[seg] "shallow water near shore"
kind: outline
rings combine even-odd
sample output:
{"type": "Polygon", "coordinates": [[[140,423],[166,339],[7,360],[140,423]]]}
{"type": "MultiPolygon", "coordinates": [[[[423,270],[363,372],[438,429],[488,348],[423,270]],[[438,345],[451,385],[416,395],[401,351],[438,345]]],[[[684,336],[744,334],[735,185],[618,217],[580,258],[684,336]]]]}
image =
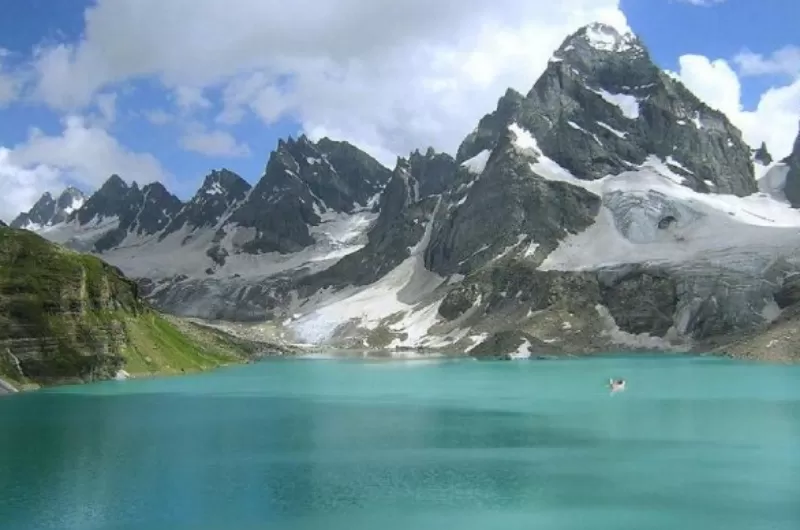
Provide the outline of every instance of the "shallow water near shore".
{"type": "Polygon", "coordinates": [[[0,399],[0,528],[11,530],[166,529],[430,529],[457,525],[460,530],[495,528],[598,529],[800,529],[800,366],[758,364],[725,359],[652,355],[509,362],[481,362],[458,359],[358,360],[278,359],[196,375],[63,387],[0,399]],[[627,379],[626,391],[611,395],[605,385],[610,377],[627,379]]]}

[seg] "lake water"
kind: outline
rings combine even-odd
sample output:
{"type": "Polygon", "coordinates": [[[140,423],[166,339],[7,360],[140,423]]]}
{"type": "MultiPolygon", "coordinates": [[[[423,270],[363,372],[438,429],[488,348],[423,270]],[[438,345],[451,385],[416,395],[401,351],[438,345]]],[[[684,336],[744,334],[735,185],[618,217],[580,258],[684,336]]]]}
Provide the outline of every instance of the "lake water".
{"type": "Polygon", "coordinates": [[[708,358],[607,357],[590,359],[506,362],[446,361],[370,361],[278,360],[191,376],[73,386],[0,399],[0,527],[4,530],[60,530],[441,529],[652,529],[797,530],[800,526],[800,367],[762,365],[708,358]],[[612,396],[604,386],[610,376],[628,379],[627,391],[612,396]]]}

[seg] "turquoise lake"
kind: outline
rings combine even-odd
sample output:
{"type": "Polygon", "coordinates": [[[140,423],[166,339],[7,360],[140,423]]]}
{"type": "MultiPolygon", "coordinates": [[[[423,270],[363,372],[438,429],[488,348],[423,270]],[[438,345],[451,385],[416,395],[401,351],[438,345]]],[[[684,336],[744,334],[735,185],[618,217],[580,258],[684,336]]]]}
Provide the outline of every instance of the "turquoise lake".
{"type": "Polygon", "coordinates": [[[75,386],[0,398],[0,527],[4,530],[51,530],[452,529],[647,529],[796,530],[800,527],[800,368],[707,358],[649,356],[505,362],[441,361],[275,360],[198,375],[75,386]],[[611,396],[605,386],[611,376],[628,379],[627,391],[611,396]]]}

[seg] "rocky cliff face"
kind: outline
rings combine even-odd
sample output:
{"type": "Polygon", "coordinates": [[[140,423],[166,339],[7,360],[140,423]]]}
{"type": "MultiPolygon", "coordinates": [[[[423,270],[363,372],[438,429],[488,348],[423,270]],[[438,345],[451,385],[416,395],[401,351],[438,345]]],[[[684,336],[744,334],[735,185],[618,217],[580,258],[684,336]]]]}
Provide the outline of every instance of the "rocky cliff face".
{"type": "Polygon", "coordinates": [[[263,175],[253,187],[228,170],[211,172],[194,198],[182,205],[164,189],[142,189],[113,178],[65,221],[42,231],[50,239],[93,251],[137,279],[147,299],[175,314],[215,319],[273,322],[298,340],[358,347],[390,347],[473,351],[480,356],[524,357],[540,353],[709,348],[724,337],[763,331],[792,305],[794,279],[800,272],[800,210],[800,145],[787,160],[775,162],[763,145],[753,150],[724,115],[710,108],[653,63],[645,46],[634,34],[593,23],[568,36],[526,95],[509,89],[460,145],[455,157],[429,149],[412,153],[390,170],[350,144],[324,139],[314,143],[304,136],[280,142],[268,161],[263,175]]]}
{"type": "Polygon", "coordinates": [[[189,233],[199,230],[214,228],[221,222],[229,211],[236,205],[244,201],[251,189],[251,185],[234,172],[224,169],[219,171],[212,171],[204,180],[200,188],[191,200],[180,208],[179,212],[171,218],[167,227],[160,233],[159,238],[161,240],[184,229],[189,233]]]}
{"type": "Polygon", "coordinates": [[[89,381],[116,377],[122,369],[134,373],[179,371],[202,369],[257,353],[253,348],[220,338],[203,342],[183,324],[166,319],[148,307],[139,295],[137,284],[126,278],[120,270],[94,257],[66,250],[28,231],[0,226],[0,375],[18,383],[49,384],[68,381],[89,381]]]}
{"type": "Polygon", "coordinates": [[[12,221],[11,227],[35,230],[55,225],[65,221],[70,214],[82,207],[86,200],[86,196],[78,189],[71,187],[63,191],[56,200],[50,193],[45,193],[28,212],[23,213],[12,221]]]}
{"type": "Polygon", "coordinates": [[[310,228],[321,225],[325,213],[353,213],[359,206],[366,207],[371,197],[377,194],[388,178],[388,172],[376,162],[351,146],[326,140],[319,148],[302,135],[299,140],[280,141],[277,150],[271,155],[264,174],[242,205],[234,211],[228,220],[228,224],[252,230],[253,236],[241,246],[242,251],[252,253],[277,252],[283,254],[296,252],[314,244],[310,228]],[[331,163],[331,158],[340,163],[342,173],[331,163]]]}
{"type": "Polygon", "coordinates": [[[0,334],[2,341],[0,348],[6,367],[12,366],[17,376],[37,381],[73,377],[92,379],[112,377],[123,365],[122,347],[125,341],[125,327],[118,314],[139,315],[144,309],[136,294],[135,284],[124,279],[118,271],[97,259],[63,251],[35,235],[6,228],[0,231],[2,253],[0,257],[0,303],[3,307],[0,334]]]}
{"type": "Polygon", "coordinates": [[[476,130],[467,137],[459,149],[458,161],[464,161],[488,149],[494,149],[510,125],[515,124],[530,132],[540,150],[550,159],[579,179],[593,180],[640,166],[652,155],[661,159],[683,177],[685,185],[697,191],[749,195],[757,190],[748,146],[743,141],[740,133],[723,114],[708,107],[682,85],[657,68],[642,43],[633,35],[602,24],[591,24],[568,37],[554,55],[545,71],[525,97],[510,91],[501,99],[495,112],[483,119],[476,130]]]}
{"type": "Polygon", "coordinates": [[[784,193],[787,199],[794,208],[800,208],[800,132],[794,144],[793,152],[783,162],[788,170],[785,176],[785,180],[784,193]]]}

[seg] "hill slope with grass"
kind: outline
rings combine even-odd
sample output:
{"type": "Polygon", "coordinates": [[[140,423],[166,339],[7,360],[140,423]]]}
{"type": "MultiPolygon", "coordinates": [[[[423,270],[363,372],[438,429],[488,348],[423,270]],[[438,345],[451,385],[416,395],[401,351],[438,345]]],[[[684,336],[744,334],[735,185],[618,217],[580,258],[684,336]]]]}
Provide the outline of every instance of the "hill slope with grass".
{"type": "Polygon", "coordinates": [[[284,351],[279,346],[238,339],[212,328],[163,315],[153,310],[140,298],[137,284],[125,277],[120,270],[93,256],[75,252],[54,244],[29,231],[0,226],[0,376],[18,386],[41,385],[109,379],[122,374],[160,374],[199,371],[230,363],[244,362],[267,352],[284,351]]]}

